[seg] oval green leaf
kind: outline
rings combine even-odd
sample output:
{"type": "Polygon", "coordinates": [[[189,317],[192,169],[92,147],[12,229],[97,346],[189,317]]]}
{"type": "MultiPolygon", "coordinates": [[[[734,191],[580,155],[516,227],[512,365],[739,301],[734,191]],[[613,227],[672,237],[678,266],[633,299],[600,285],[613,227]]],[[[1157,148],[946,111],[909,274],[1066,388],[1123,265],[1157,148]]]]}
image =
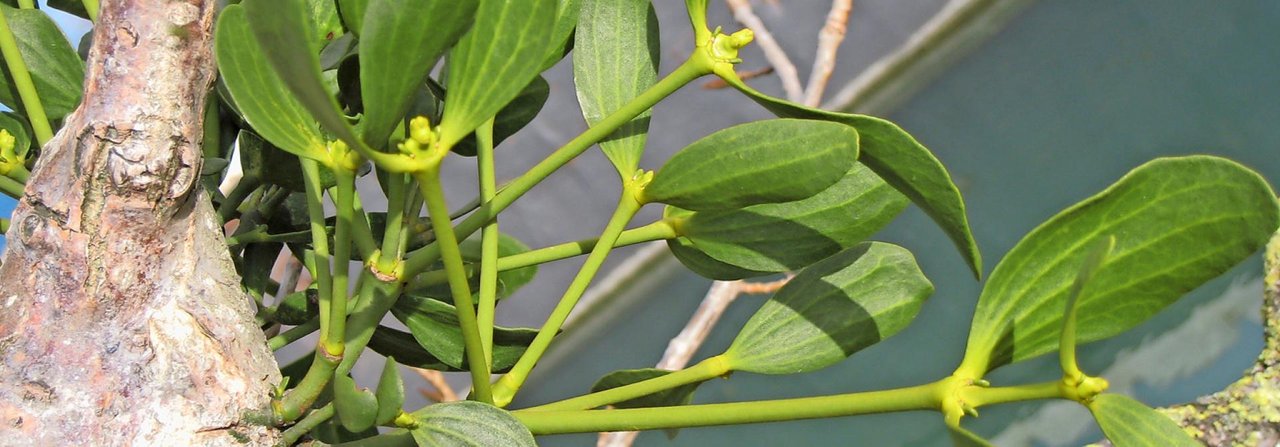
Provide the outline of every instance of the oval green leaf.
{"type": "Polygon", "coordinates": [[[378,403],[374,394],[366,389],[358,389],[353,379],[345,374],[334,376],[333,385],[335,415],[340,422],[343,428],[352,432],[361,432],[374,426],[378,412],[378,403]]]}
{"type": "Polygon", "coordinates": [[[448,59],[448,96],[439,130],[442,145],[449,148],[471,133],[482,123],[493,117],[537,76],[549,50],[550,39],[554,31],[558,2],[518,0],[480,0],[474,26],[455,46],[448,59]]]}
{"type": "Polygon", "coordinates": [[[325,86],[321,73],[317,54],[320,49],[317,41],[314,37],[314,27],[303,0],[244,0],[242,4],[246,12],[249,27],[255,37],[264,57],[299,103],[320,125],[354,149],[365,147],[343,115],[339,111],[337,103],[325,86]]]}
{"type": "MultiPolygon", "coordinates": [[[[702,382],[688,384],[629,400],[609,404],[616,408],[638,408],[675,406],[686,405],[692,402],[694,392],[702,382]]],[[[671,373],[672,371],[653,368],[621,370],[611,372],[602,377],[591,387],[590,392],[594,393],[643,381],[663,376],[671,373]]]]}
{"type": "Polygon", "coordinates": [[[362,136],[366,142],[376,147],[382,145],[405,114],[414,96],[442,54],[460,38],[470,26],[479,0],[370,0],[363,19],[362,35],[359,44],[360,83],[364,109],[364,118],[361,123],[362,136]]]}
{"type": "Polygon", "coordinates": [[[858,132],[849,126],[821,121],[786,119],[776,119],[743,124],[719,131],[692,143],[672,157],[656,174],[643,193],[645,202],[658,202],[696,211],[736,209],[758,204],[795,201],[815,195],[838,181],[850,170],[858,156],[858,132]]]}
{"type": "Polygon", "coordinates": [[[287,295],[276,307],[274,318],[276,322],[287,325],[299,325],[318,317],[318,291],[312,287],[287,295]]]}
{"type": "Polygon", "coordinates": [[[1079,344],[1106,338],[1137,325],[1201,284],[1227,271],[1262,247],[1280,224],[1280,211],[1273,191],[1258,174],[1232,161],[1207,156],[1158,159],[1138,167],[1104,191],[1065,210],[1033,230],[1014,247],[996,267],[980,296],[962,369],[977,376],[1002,365],[1049,353],[1058,347],[1065,300],[1084,256],[1096,240],[1114,235],[1117,242],[1106,268],[1097,273],[1078,303],[1077,335],[1079,344]]]}
{"type": "MultiPolygon", "coordinates": [[[[650,0],[582,0],[581,13],[578,19],[574,50],[574,78],[578,100],[588,125],[593,126],[628,103],[656,83],[660,51],[657,17],[650,0]]],[[[598,143],[623,179],[630,178],[636,170],[645,146],[650,119],[651,111],[647,110],[598,143]]]]}
{"type": "MultiPolygon", "coordinates": [[[[409,295],[400,297],[392,309],[392,314],[409,328],[414,339],[434,357],[455,370],[466,370],[465,345],[454,306],[437,300],[409,295]]],[[[509,368],[531,343],[538,331],[532,329],[513,329],[494,327],[493,372],[501,372],[509,368]],[[511,359],[511,364],[507,364],[507,359],[511,359]]]]}
{"type": "Polygon", "coordinates": [[[1193,447],[1202,445],[1187,433],[1170,418],[1127,396],[1116,394],[1101,394],[1087,405],[1108,440],[1116,447],[1193,447]]]}
{"type": "MultiPolygon", "coordinates": [[[[701,251],[689,240],[683,237],[667,239],[668,248],[677,259],[687,268],[703,277],[720,280],[734,280],[768,275],[776,272],[767,272],[748,270],[721,262],[701,251]]],[[[668,220],[674,220],[693,215],[692,211],[685,210],[667,205],[664,209],[664,218],[668,220]]]]}
{"type": "Polygon", "coordinates": [[[336,0],[340,18],[347,29],[357,36],[361,35],[363,30],[362,27],[369,0],[336,0]]]}
{"type": "Polygon", "coordinates": [[[825,120],[849,125],[857,129],[861,138],[861,161],[919,206],[940,226],[956,246],[976,277],[981,277],[982,265],[980,253],[969,226],[962,197],[945,168],[926,148],[895,124],[878,118],[862,115],[833,112],[810,108],[762,94],[748,86],[735,76],[729,77],[721,76],[725,81],[779,117],[825,120]]]}
{"type": "MultiPolygon", "coordinates": [[[[29,72],[48,119],[57,120],[66,116],[80,104],[84,74],[84,65],[78,54],[56,24],[45,12],[34,9],[18,9],[0,5],[1,10],[15,38],[19,52],[29,72]]],[[[0,72],[0,102],[25,115],[25,110],[6,64],[0,72]]]]}
{"type": "Polygon", "coordinates": [[[732,369],[765,374],[787,374],[812,371],[829,366],[898,332],[912,320],[925,300],[933,291],[933,286],[920,270],[910,252],[903,248],[888,243],[870,242],[853,247],[809,267],[792,279],[753,315],[724,354],[732,369]]]}
{"type": "MultiPolygon", "coordinates": [[[[544,106],[550,94],[550,85],[543,77],[537,76],[509,103],[500,110],[494,119],[493,132],[493,144],[496,146],[523,128],[534,119],[544,106]]],[[[452,151],[465,156],[475,156],[477,152],[477,140],[474,132],[453,146],[452,151]]]]}
{"type": "Polygon", "coordinates": [[[419,447],[536,447],[535,439],[528,429],[506,411],[487,404],[471,401],[455,402],[431,405],[414,413],[419,422],[419,426],[411,431],[413,438],[419,447]]]}
{"type": "Polygon", "coordinates": [[[696,249],[717,260],[742,269],[765,272],[796,271],[864,240],[884,227],[906,208],[908,200],[863,165],[857,164],[838,182],[812,197],[792,202],[756,205],[741,209],[721,212],[697,212],[676,222],[677,231],[696,249]]]}
{"type": "Polygon", "coordinates": [[[557,9],[554,29],[550,38],[548,55],[538,72],[546,71],[565,57],[573,47],[574,39],[572,39],[579,18],[581,7],[581,0],[559,0],[557,9]]]}
{"type": "Polygon", "coordinates": [[[290,93],[282,80],[271,67],[256,40],[249,26],[244,8],[238,5],[231,5],[220,12],[215,39],[215,51],[221,79],[235,104],[236,108],[256,133],[277,147],[295,155],[315,159],[322,157],[325,151],[325,144],[315,122],[304,110],[302,105],[290,93]]]}
{"type": "Polygon", "coordinates": [[[378,407],[376,423],[380,425],[389,423],[401,413],[405,398],[404,387],[395,358],[388,356],[386,360],[375,394],[378,407]]]}

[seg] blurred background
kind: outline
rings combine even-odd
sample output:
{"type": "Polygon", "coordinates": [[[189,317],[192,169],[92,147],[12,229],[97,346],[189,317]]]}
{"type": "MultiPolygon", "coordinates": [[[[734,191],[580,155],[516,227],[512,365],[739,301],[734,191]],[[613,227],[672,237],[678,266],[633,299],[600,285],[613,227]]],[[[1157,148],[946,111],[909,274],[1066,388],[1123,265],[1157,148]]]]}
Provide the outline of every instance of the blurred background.
{"type": "MultiPolygon", "coordinates": [[[[877,114],[898,123],[937,154],[961,188],[988,272],[1024,234],[1058,211],[1097,192],[1139,164],[1159,156],[1206,153],[1232,158],[1259,171],[1274,183],[1280,175],[1280,26],[1280,2],[1261,0],[1196,1],[980,0],[855,0],[823,107],[877,114]]],[[[1176,404],[1219,389],[1238,378],[1262,346],[1258,314],[1261,292],[1261,261],[1256,258],[1193,293],[1148,323],[1119,337],[1082,347],[1081,361],[1087,373],[1108,377],[1114,388],[1154,405],[1176,404]]],[[[851,392],[925,383],[949,374],[962,356],[970,316],[982,284],[974,281],[948,239],[914,206],[875,238],[910,248],[938,289],[910,328],[836,366],[810,374],[768,377],[743,373],[702,385],[694,402],[725,402],[851,392]]],[[[554,350],[541,364],[514,408],[582,394],[600,376],[616,369],[652,367],[698,305],[711,283],[684,270],[663,248],[635,247],[614,251],[605,270],[623,265],[636,275],[625,281],[603,275],[554,350]]],[[[908,413],[748,426],[686,429],[670,440],[662,432],[642,433],[636,446],[897,445],[950,445],[940,417],[933,413],[908,413]]],[[[589,151],[503,214],[503,229],[534,247],[596,236],[602,228],[619,190],[611,166],[599,151],[589,151]]],[[[773,117],[733,90],[704,89],[696,82],[657,106],[643,166],[652,170],[687,143],[729,125],[773,117]]],[[[1068,404],[1037,403],[986,408],[967,424],[1000,446],[1077,445],[1100,437],[1085,410],[1068,404]]],[[[509,180],[586,128],[574,96],[571,62],[566,61],[546,73],[552,97],[536,120],[499,147],[498,177],[509,180]]],[[[752,1],[755,11],[807,81],[830,2],[812,0],[752,1]]],[[[537,279],[498,309],[500,325],[538,327],[581,263],[580,258],[544,265],[537,279]]],[[[662,74],[686,58],[693,43],[682,1],[654,1],[662,29],[662,74]]],[[[748,296],[732,305],[693,361],[721,352],[764,298],[748,296]]],[[[995,384],[1048,380],[1058,376],[1056,359],[1042,358],[998,370],[990,379],[995,384]]],[[[453,157],[445,168],[454,204],[472,199],[473,160],[453,157]]],[[[740,29],[724,0],[711,0],[710,22],[731,30],[740,29]]],[[[546,446],[595,446],[594,434],[540,438],[546,446]]],[[[742,72],[770,66],[756,44],[743,53],[742,72]]],[[[78,42],[89,24],[66,16],[57,16],[72,42],[78,42]]],[[[775,73],[748,82],[768,94],[785,96],[775,73]]],[[[369,354],[358,371],[375,376],[382,362],[369,354]]],[[[655,206],[638,215],[635,226],[657,220],[661,211],[655,206]]],[[[302,349],[285,349],[278,354],[284,362],[302,355],[302,349]]],[[[361,185],[366,198],[379,196],[376,184],[361,185]]],[[[429,403],[415,393],[406,406],[413,408],[429,403]]],[[[8,215],[14,202],[0,198],[0,214],[8,215]]],[[[465,386],[465,377],[449,377],[456,387],[465,386]]],[[[383,208],[370,198],[369,210],[383,208]]]]}

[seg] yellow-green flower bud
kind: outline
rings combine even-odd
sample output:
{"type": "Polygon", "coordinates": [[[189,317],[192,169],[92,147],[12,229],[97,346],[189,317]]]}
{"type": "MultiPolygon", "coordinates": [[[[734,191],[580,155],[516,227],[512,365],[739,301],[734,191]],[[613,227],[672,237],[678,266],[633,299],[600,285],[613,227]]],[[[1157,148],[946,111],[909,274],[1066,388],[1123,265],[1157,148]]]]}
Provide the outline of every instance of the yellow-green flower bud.
{"type": "Polygon", "coordinates": [[[410,122],[410,137],[420,145],[427,146],[433,142],[434,138],[434,134],[431,128],[430,120],[426,117],[422,116],[414,117],[410,122]]]}

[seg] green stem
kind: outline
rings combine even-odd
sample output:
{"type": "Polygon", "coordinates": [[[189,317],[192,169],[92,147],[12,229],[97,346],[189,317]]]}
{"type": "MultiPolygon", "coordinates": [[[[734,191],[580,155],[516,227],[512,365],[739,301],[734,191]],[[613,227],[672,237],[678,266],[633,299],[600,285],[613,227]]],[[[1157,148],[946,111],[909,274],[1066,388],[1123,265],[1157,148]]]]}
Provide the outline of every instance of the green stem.
{"type": "Polygon", "coordinates": [[[935,410],[941,403],[938,382],[931,384],[888,390],[828,396],[759,401],[635,409],[601,410],[539,411],[518,410],[511,413],[536,435],[614,431],[625,431],[759,423],[917,410],[935,410]]]}
{"type": "Polygon", "coordinates": [[[371,278],[371,273],[367,268],[362,276],[363,283],[359,289],[359,295],[347,321],[347,332],[345,338],[346,351],[342,362],[336,370],[336,374],[346,374],[351,371],[363,350],[371,338],[375,329],[395,302],[401,291],[399,281],[387,281],[381,278],[371,278]]]}
{"type": "Polygon", "coordinates": [[[15,199],[20,199],[24,193],[24,185],[8,177],[0,176],[0,191],[9,196],[15,199]]]}
{"type": "Polygon", "coordinates": [[[0,54],[4,58],[10,73],[13,84],[18,92],[25,113],[35,134],[38,143],[41,147],[54,136],[48,119],[23,57],[19,50],[15,37],[3,14],[0,14],[0,54]]]}
{"type": "Polygon", "coordinates": [[[449,280],[450,289],[457,311],[460,327],[463,335],[467,360],[471,373],[476,398],[482,402],[493,403],[490,387],[490,375],[479,336],[474,304],[458,244],[451,222],[448,217],[449,211],[441,187],[439,175],[439,162],[416,174],[428,211],[437,244],[441,248],[442,257],[449,280]]]}
{"type": "Polygon", "coordinates": [[[274,413],[280,421],[286,423],[295,420],[303,414],[315,401],[328,384],[342,358],[325,354],[324,344],[320,343],[317,347],[312,363],[301,381],[280,400],[273,402],[274,413]]]}
{"type": "Polygon", "coordinates": [[[510,371],[496,383],[494,392],[497,406],[504,406],[510,403],[537,362],[550,345],[553,338],[558,332],[603,263],[626,225],[641,206],[637,198],[637,184],[628,182],[624,187],[617,208],[595,246],[557,305],[530,345],[510,371]]]}
{"type": "MultiPolygon", "coordinates": [[[[607,137],[617,129],[693,80],[712,72],[714,66],[701,57],[691,57],[675,70],[649,89],[554,152],[527,172],[504,187],[494,198],[483,205],[474,213],[459,224],[455,231],[459,237],[465,238],[479,229],[512,203],[552,173],[585,151],[597,142],[607,137]]],[[[440,248],[436,243],[415,251],[406,261],[404,270],[407,277],[421,273],[440,257],[440,248]]]]}
{"type": "Polygon", "coordinates": [[[545,411],[586,410],[641,397],[685,385],[705,381],[728,374],[730,370],[729,365],[722,355],[717,355],[685,369],[672,372],[665,375],[619,387],[539,406],[522,409],[521,411],[545,411]]]}
{"type": "Polygon", "coordinates": [[[99,9],[99,0],[81,0],[91,21],[96,23],[98,15],[99,9]]]}
{"type": "Polygon", "coordinates": [[[335,409],[332,403],[329,403],[320,408],[312,411],[290,428],[286,429],[282,434],[282,445],[288,446],[293,445],[302,437],[322,423],[332,418],[335,414],[335,409]]]}
{"type": "MultiPolygon", "coordinates": [[[[351,208],[353,212],[351,223],[351,239],[355,244],[356,249],[363,259],[368,259],[378,251],[378,245],[373,236],[370,223],[364,210],[358,192],[353,192],[351,208]]],[[[336,197],[336,189],[331,194],[336,197]]]]}
{"type": "MultiPolygon", "coordinates": [[[[496,217],[482,229],[482,239],[477,318],[477,322],[482,349],[488,366],[492,369],[493,333],[496,307],[498,275],[497,264],[500,233],[496,217]]],[[[476,130],[477,140],[478,187],[481,201],[491,201],[496,194],[496,176],[493,155],[493,129],[494,119],[489,119],[476,130]]]]}
{"type": "Polygon", "coordinates": [[[399,260],[401,254],[399,250],[405,214],[406,191],[406,174],[386,173],[388,184],[386,185],[388,200],[388,206],[387,210],[378,268],[381,271],[389,271],[393,266],[394,262],[399,260]]]}
{"type": "Polygon", "coordinates": [[[222,222],[227,222],[233,217],[244,200],[260,186],[260,183],[256,177],[252,176],[244,176],[236,185],[224,200],[219,206],[217,211],[222,222]]]}
{"type": "MultiPolygon", "coordinates": [[[[521,268],[574,257],[589,253],[598,242],[598,237],[555,245],[499,258],[496,265],[499,272],[521,268]]],[[[662,220],[647,225],[622,232],[613,247],[617,248],[650,241],[671,239],[679,236],[670,221],[662,220]]],[[[447,281],[447,277],[443,271],[436,270],[423,273],[414,278],[407,287],[410,291],[434,285],[443,284],[447,281]]]]}
{"type": "Polygon", "coordinates": [[[30,173],[25,166],[15,163],[10,169],[7,176],[23,184],[27,183],[30,173]]]}
{"type": "Polygon", "coordinates": [[[352,232],[354,192],[354,176],[352,172],[341,168],[333,170],[337,181],[335,238],[332,287],[332,302],[329,314],[329,330],[332,337],[329,354],[341,357],[344,350],[345,326],[348,308],[347,303],[350,295],[349,282],[349,270],[352,232]]]}
{"type": "Polygon", "coordinates": [[[975,408],[987,405],[1033,400],[1067,398],[1068,395],[1062,380],[1004,387],[965,387],[962,394],[964,401],[975,408]]]}
{"type": "Polygon", "coordinates": [[[320,322],[319,318],[313,318],[304,323],[289,329],[275,336],[268,340],[268,344],[271,350],[275,351],[314,332],[319,328],[320,322]]]}
{"type": "MultiPolygon", "coordinates": [[[[323,192],[320,180],[319,164],[313,160],[300,158],[304,182],[310,227],[312,235],[314,275],[318,285],[320,305],[320,345],[325,349],[319,350],[332,355],[341,355],[342,335],[334,332],[330,326],[332,321],[331,316],[333,309],[333,280],[330,265],[330,254],[326,230],[323,203],[323,192]]],[[[317,353],[317,358],[322,357],[317,353]]]]}
{"type": "Polygon", "coordinates": [[[34,0],[18,0],[19,8],[24,9],[35,9],[36,5],[34,0]]]}

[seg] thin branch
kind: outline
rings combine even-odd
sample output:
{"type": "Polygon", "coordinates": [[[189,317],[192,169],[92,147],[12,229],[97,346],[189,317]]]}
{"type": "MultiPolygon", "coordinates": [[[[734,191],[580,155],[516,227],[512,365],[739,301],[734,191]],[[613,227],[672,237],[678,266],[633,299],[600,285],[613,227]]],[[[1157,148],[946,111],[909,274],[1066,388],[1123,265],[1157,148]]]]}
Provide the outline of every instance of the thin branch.
{"type": "MultiPolygon", "coordinates": [[[[667,370],[678,370],[686,367],[694,354],[706,339],[729,305],[742,294],[761,294],[774,292],[792,278],[790,274],[785,279],[764,283],[750,283],[742,281],[714,281],[702,302],[689,321],[679,334],[671,340],[661,360],[656,367],[667,370]]],[[[611,432],[600,434],[596,447],[630,447],[640,432],[611,432]]]]}
{"type": "Polygon", "coordinates": [[[821,104],[823,94],[835,67],[837,49],[845,38],[848,20],[853,4],[853,0],[833,0],[826,22],[819,35],[819,43],[814,64],[805,93],[804,104],[814,108],[821,104]]]}
{"type": "Polygon", "coordinates": [[[447,382],[440,371],[424,369],[412,368],[434,389],[420,388],[419,391],[425,398],[441,403],[459,401],[458,396],[447,382]]]}
{"type": "Polygon", "coordinates": [[[738,22],[755,32],[755,40],[760,46],[770,64],[775,68],[787,97],[790,101],[799,102],[804,98],[804,90],[800,82],[797,69],[773,37],[768,31],[763,22],[754,12],[749,0],[725,0],[738,22]]]}

